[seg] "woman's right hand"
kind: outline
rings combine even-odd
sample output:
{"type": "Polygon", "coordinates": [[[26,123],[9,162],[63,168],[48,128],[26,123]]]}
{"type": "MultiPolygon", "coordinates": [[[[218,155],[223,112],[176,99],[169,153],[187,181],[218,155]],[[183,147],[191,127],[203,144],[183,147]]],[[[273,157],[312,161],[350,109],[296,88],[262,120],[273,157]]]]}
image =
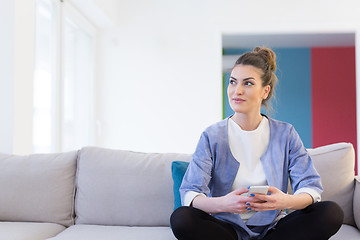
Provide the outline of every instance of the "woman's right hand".
{"type": "Polygon", "coordinates": [[[241,195],[250,191],[246,188],[242,188],[233,191],[226,195],[222,197],[222,204],[224,209],[223,212],[239,213],[243,213],[247,211],[248,205],[245,204],[248,202],[252,202],[254,198],[249,197],[246,195],[241,195]]]}
{"type": "Polygon", "coordinates": [[[246,196],[247,195],[241,196],[241,195],[250,191],[246,188],[242,188],[233,191],[222,197],[207,197],[200,195],[194,198],[192,204],[193,207],[197,208],[209,213],[231,212],[232,213],[243,213],[247,211],[248,205],[245,204],[248,202],[253,202],[254,198],[246,196]]]}

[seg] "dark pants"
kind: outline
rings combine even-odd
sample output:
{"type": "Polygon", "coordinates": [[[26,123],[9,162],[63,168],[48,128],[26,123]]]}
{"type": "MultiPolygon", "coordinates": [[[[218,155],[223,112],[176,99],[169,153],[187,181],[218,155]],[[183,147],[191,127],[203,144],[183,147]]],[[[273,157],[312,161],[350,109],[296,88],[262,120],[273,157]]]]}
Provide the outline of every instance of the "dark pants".
{"type": "MultiPolygon", "coordinates": [[[[277,223],[276,227],[268,231],[263,239],[266,240],[313,240],[323,240],[328,239],[338,231],[342,224],[344,215],[342,210],[335,202],[317,202],[304,209],[295,211],[283,218],[277,223]]],[[[198,209],[191,207],[180,207],[174,211],[170,219],[172,230],[176,238],[180,240],[190,240],[194,239],[201,240],[237,240],[238,238],[234,228],[229,224],[217,219],[210,215],[198,209]]]]}

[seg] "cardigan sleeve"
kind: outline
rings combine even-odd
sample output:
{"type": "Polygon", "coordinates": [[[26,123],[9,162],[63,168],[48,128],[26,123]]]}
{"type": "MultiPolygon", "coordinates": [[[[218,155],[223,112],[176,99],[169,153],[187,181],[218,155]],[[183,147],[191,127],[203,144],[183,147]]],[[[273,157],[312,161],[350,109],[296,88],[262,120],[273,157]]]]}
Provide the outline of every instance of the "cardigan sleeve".
{"type": "Polygon", "coordinates": [[[192,200],[193,202],[194,198],[200,195],[204,196],[206,195],[202,193],[198,193],[193,191],[188,191],[187,193],[186,191],[183,202],[183,206],[191,206],[192,204],[192,200]]]}
{"type": "Polygon", "coordinates": [[[321,197],[320,193],[319,193],[313,189],[312,188],[308,188],[304,187],[305,188],[301,188],[297,190],[294,194],[295,195],[302,193],[306,193],[308,194],[312,197],[313,201],[313,203],[315,203],[321,201],[321,197]]]}
{"type": "Polygon", "coordinates": [[[188,168],[184,176],[180,189],[181,200],[183,205],[186,203],[184,202],[186,193],[191,191],[202,194],[208,196],[210,192],[209,183],[211,179],[213,164],[212,152],[210,148],[209,139],[207,133],[203,132],[201,136],[195,151],[193,155],[188,168]]]}
{"type": "Polygon", "coordinates": [[[323,190],[320,177],[313,164],[312,160],[302,142],[298,134],[293,127],[290,130],[289,153],[289,169],[288,167],[291,185],[294,193],[299,193],[305,189],[309,189],[307,191],[314,199],[314,201],[318,201],[323,190]],[[317,194],[313,193],[316,192],[317,194]]]}

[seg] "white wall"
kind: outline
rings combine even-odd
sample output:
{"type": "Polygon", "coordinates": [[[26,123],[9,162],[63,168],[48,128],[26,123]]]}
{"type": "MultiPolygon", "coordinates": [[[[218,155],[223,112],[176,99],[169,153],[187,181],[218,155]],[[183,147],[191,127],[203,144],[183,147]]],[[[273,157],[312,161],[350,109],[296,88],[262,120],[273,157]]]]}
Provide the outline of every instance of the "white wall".
{"type": "Polygon", "coordinates": [[[0,13],[0,29],[2,33],[0,40],[0,77],[0,109],[1,116],[0,125],[0,152],[5,153],[11,153],[12,151],[13,138],[12,134],[13,126],[13,58],[13,39],[14,41],[13,33],[13,29],[14,23],[13,19],[14,7],[12,0],[2,0],[1,4],[0,13]]]}
{"type": "MultiPolygon", "coordinates": [[[[121,7],[120,3],[122,2],[118,0],[92,0],[95,6],[96,5],[99,9],[99,10],[103,12],[103,14],[105,14],[113,24],[116,24],[119,20],[119,16],[120,18],[119,12],[121,7]]],[[[88,2],[86,3],[89,4],[89,0],[84,0],[88,2]]],[[[104,27],[108,27],[110,26],[106,26],[104,27]]],[[[75,0],[77,1],[79,1],[80,0],[75,0]]],[[[73,1],[75,1],[74,0],[70,0],[73,1]]]]}
{"type": "Polygon", "coordinates": [[[14,116],[13,123],[13,153],[18,154],[28,154],[32,153],[33,102],[33,88],[34,66],[34,56],[35,36],[34,32],[35,28],[35,0],[14,0],[14,48],[13,52],[14,56],[13,81],[14,90],[13,94],[13,112],[14,116]]]}
{"type": "Polygon", "coordinates": [[[110,28],[115,27],[118,21],[119,17],[120,1],[116,0],[68,0],[69,3],[76,8],[88,19],[93,25],[99,28],[110,28]]]}
{"type": "Polygon", "coordinates": [[[27,154],[32,152],[32,109],[33,96],[32,92],[33,78],[34,50],[34,6],[35,0],[1,0],[0,17],[0,28],[2,34],[0,40],[0,63],[2,67],[0,69],[0,110],[1,114],[0,129],[0,152],[8,153],[27,154]]]}
{"type": "Polygon", "coordinates": [[[222,111],[221,92],[222,94],[221,69],[212,68],[221,64],[221,50],[212,47],[221,45],[221,36],[216,34],[211,27],[198,19],[198,13],[188,6],[181,3],[152,1],[153,6],[146,1],[131,3],[121,6],[121,21],[117,30],[104,32],[100,40],[100,57],[101,61],[98,87],[99,93],[98,117],[102,125],[102,134],[99,138],[98,144],[102,146],[140,151],[163,152],[171,151],[184,152],[192,152],[203,128],[221,118],[222,111]],[[186,11],[188,16],[182,16],[186,11]]]}
{"type": "Polygon", "coordinates": [[[98,116],[102,131],[98,139],[98,146],[144,151],[164,152],[168,151],[185,152],[192,152],[201,133],[207,125],[222,119],[221,50],[221,33],[248,33],[335,32],[355,31],[360,28],[359,2],[355,0],[333,1],[326,0],[320,1],[266,1],[210,0],[192,1],[145,0],[129,1],[122,0],[120,6],[119,28],[105,31],[100,36],[98,98],[98,116]]]}

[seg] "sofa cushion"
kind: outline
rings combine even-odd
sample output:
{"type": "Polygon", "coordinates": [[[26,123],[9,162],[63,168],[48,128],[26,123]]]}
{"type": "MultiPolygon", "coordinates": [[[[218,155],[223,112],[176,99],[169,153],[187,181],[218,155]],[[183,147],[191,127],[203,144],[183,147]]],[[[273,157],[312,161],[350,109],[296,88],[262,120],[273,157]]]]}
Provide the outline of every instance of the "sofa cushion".
{"type": "Polygon", "coordinates": [[[355,158],[353,146],[349,143],[337,143],[335,144],[329,145],[312,149],[308,149],[309,154],[313,160],[315,167],[320,174],[324,190],[322,197],[322,201],[329,200],[334,201],[340,205],[344,212],[344,223],[354,226],[353,205],[354,183],[354,164],[355,158]]]}
{"type": "Polygon", "coordinates": [[[116,226],[85,225],[74,225],[62,232],[57,236],[48,240],[77,240],[81,239],[92,240],[117,240],[121,239],[128,240],[138,240],[142,239],[151,240],[176,240],[170,228],[168,227],[138,227],[116,226]]]}
{"type": "Polygon", "coordinates": [[[76,166],[77,152],[73,152],[54,154],[35,154],[27,156],[20,156],[0,154],[0,187],[1,191],[0,204],[0,221],[44,222],[57,223],[66,226],[73,225],[74,189],[76,166]]]}
{"type": "Polygon", "coordinates": [[[92,147],[86,147],[80,151],[76,184],[77,188],[75,207],[77,217],[76,224],[124,225],[131,226],[170,226],[169,219],[174,207],[173,184],[171,178],[171,163],[174,161],[189,161],[190,155],[186,154],[162,153],[141,153],[92,147]]]}
{"type": "Polygon", "coordinates": [[[353,205],[354,203],[353,209],[355,221],[358,229],[360,230],[360,176],[357,176],[356,179],[356,185],[354,195],[353,205]]]}
{"type": "Polygon", "coordinates": [[[174,196],[174,210],[181,206],[181,198],[179,190],[180,186],[181,186],[184,175],[188,167],[189,163],[189,162],[178,161],[174,161],[171,166],[173,182],[174,182],[173,188],[174,196]]]}
{"type": "Polygon", "coordinates": [[[354,227],[349,225],[343,224],[337,233],[330,238],[329,240],[359,240],[360,238],[360,231],[354,227]]]}
{"type": "Polygon", "coordinates": [[[41,223],[19,222],[0,222],[0,239],[3,240],[44,240],[55,236],[59,233],[66,229],[64,226],[58,224],[50,223],[41,223]]]}

